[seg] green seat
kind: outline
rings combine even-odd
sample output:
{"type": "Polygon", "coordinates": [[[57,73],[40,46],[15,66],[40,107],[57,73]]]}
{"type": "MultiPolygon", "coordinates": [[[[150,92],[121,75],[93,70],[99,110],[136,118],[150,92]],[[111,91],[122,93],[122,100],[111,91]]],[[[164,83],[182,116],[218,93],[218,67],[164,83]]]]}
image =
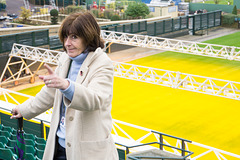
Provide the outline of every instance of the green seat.
{"type": "Polygon", "coordinates": [[[8,138],[8,143],[6,144],[10,147],[14,147],[16,144],[16,140],[12,140],[8,138]]]}
{"type": "Polygon", "coordinates": [[[9,134],[11,135],[10,138],[12,140],[16,140],[17,139],[17,135],[12,133],[9,134]]]}
{"type": "Polygon", "coordinates": [[[13,128],[12,134],[15,135],[17,134],[17,130],[13,128]]]}
{"type": "Polygon", "coordinates": [[[7,132],[12,133],[13,132],[13,128],[11,127],[2,125],[2,131],[9,131],[7,132]]]}
{"type": "Polygon", "coordinates": [[[36,159],[33,154],[29,153],[26,153],[25,158],[27,160],[36,160],[36,159]]]}
{"type": "Polygon", "coordinates": [[[2,124],[0,124],[0,130],[2,130],[2,124]]]}
{"type": "Polygon", "coordinates": [[[4,136],[0,136],[0,142],[4,143],[2,144],[7,144],[8,143],[8,139],[4,136]]]}
{"type": "Polygon", "coordinates": [[[0,148],[5,148],[5,146],[1,141],[0,144],[0,148]]]}
{"type": "Polygon", "coordinates": [[[35,135],[35,140],[37,143],[46,144],[46,140],[44,138],[40,138],[36,136],[35,135]]]}
{"type": "Polygon", "coordinates": [[[11,136],[11,134],[7,131],[0,130],[0,136],[5,136],[6,138],[10,138],[11,136]]]}
{"type": "Polygon", "coordinates": [[[39,143],[35,142],[35,146],[37,149],[44,150],[46,145],[46,144],[39,143]]]}
{"type": "Polygon", "coordinates": [[[30,139],[34,141],[35,141],[35,136],[32,134],[24,133],[24,138],[26,139],[30,139]]]}
{"type": "Polygon", "coordinates": [[[119,156],[119,160],[126,160],[126,150],[117,148],[117,151],[119,156]]]}
{"type": "Polygon", "coordinates": [[[14,154],[11,150],[11,149],[4,148],[0,148],[0,159],[7,160],[17,160],[17,158],[16,154],[14,154]]]}
{"type": "Polygon", "coordinates": [[[37,157],[36,155],[35,158],[37,160],[42,160],[42,159],[37,157]]]}
{"type": "Polygon", "coordinates": [[[36,148],[36,154],[37,158],[42,159],[44,152],[44,150],[40,150],[36,148]]]}
{"type": "Polygon", "coordinates": [[[25,145],[26,149],[26,151],[25,149],[26,153],[31,153],[29,154],[35,155],[35,151],[36,152],[34,147],[31,145],[25,145]]]}
{"type": "Polygon", "coordinates": [[[24,139],[26,145],[36,146],[35,145],[35,144],[33,140],[28,139],[24,139]]]}
{"type": "Polygon", "coordinates": [[[10,149],[11,149],[12,152],[15,153],[14,148],[15,147],[11,147],[7,145],[5,145],[5,148],[10,149]]]}

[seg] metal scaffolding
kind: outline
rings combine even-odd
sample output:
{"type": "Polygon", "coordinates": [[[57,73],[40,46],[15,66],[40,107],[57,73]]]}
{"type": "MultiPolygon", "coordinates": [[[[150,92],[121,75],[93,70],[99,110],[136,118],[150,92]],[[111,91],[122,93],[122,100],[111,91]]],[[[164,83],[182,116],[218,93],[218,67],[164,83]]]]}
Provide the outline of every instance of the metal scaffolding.
{"type": "Polygon", "coordinates": [[[134,80],[164,86],[179,89],[191,91],[201,93],[217,96],[222,97],[238,100],[240,100],[240,82],[236,82],[232,81],[219,79],[208,77],[201,76],[178,72],[159,69],[130,64],[126,63],[117,62],[113,62],[114,66],[114,76],[134,80]]]}
{"type": "Polygon", "coordinates": [[[147,48],[164,50],[165,51],[172,51],[191,54],[218,58],[240,61],[240,47],[230,46],[218,45],[214,44],[202,43],[188,41],[171,39],[166,38],[156,37],[144,35],[133,34],[118,32],[111,31],[101,30],[101,36],[105,41],[107,46],[105,47],[109,48],[109,46],[113,43],[123,44],[126,45],[137,46],[147,48]]]}
{"type": "Polygon", "coordinates": [[[0,78],[0,86],[11,82],[15,83],[13,84],[18,86],[19,80],[23,79],[30,78],[30,83],[34,83],[35,81],[35,77],[37,73],[43,64],[46,63],[54,65],[58,65],[58,60],[61,55],[64,52],[50,50],[36,47],[26,46],[27,45],[14,44],[12,48],[10,55],[9,53],[9,58],[0,78]],[[35,71],[31,70],[31,66],[34,66],[32,65],[37,65],[37,69],[35,71]],[[7,77],[3,77],[6,76],[6,72],[8,72],[9,76],[7,77]],[[32,63],[27,63],[26,60],[28,60],[32,63]],[[26,75],[27,72],[27,76],[23,76],[21,75],[26,75]],[[19,66],[17,67],[13,67],[17,65],[19,66]],[[14,57],[16,57],[15,60],[14,59],[13,61],[14,57]]]}
{"type": "MultiPolygon", "coordinates": [[[[236,82],[232,81],[213,78],[172,71],[165,70],[142,66],[124,63],[117,62],[113,62],[114,68],[114,76],[144,82],[175,88],[185,90],[201,93],[222,97],[238,100],[240,100],[240,82],[236,82]]],[[[5,83],[12,82],[18,84],[18,80],[27,77],[19,77],[24,71],[28,70],[30,79],[31,84],[35,81],[35,76],[37,72],[44,63],[52,64],[53,65],[57,65],[59,59],[63,52],[27,46],[26,45],[14,44],[11,52],[10,57],[2,74],[0,80],[0,85],[5,83]],[[14,74],[9,66],[20,64],[19,70],[14,74]],[[35,72],[31,71],[30,67],[38,62],[40,62],[35,72]],[[8,78],[3,81],[3,77],[7,70],[9,71],[10,75],[8,78]],[[15,62],[11,62],[13,57],[18,57],[19,61],[15,62]],[[32,61],[29,65],[24,60],[30,60],[32,61]]]]}

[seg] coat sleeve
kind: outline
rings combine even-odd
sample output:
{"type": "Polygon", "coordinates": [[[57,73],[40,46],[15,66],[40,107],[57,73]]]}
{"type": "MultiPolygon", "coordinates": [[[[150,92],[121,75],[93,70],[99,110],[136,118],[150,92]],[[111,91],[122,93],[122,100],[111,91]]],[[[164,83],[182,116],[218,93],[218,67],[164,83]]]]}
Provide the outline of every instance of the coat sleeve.
{"type": "Polygon", "coordinates": [[[45,85],[38,94],[34,97],[17,106],[19,108],[20,112],[24,118],[29,119],[31,119],[44,112],[51,108],[53,105],[54,98],[54,94],[56,89],[48,88],[45,85]]]}
{"type": "MultiPolygon", "coordinates": [[[[23,103],[17,106],[18,109],[19,107],[20,112],[24,118],[29,119],[31,119],[46,111],[52,107],[53,106],[54,98],[56,90],[55,88],[49,88],[45,86],[44,86],[38,94],[34,97],[29,99],[23,103]]],[[[56,74],[58,74],[59,70],[60,70],[58,66],[55,71],[56,74]]]]}
{"type": "Polygon", "coordinates": [[[101,63],[104,65],[100,65],[96,70],[94,67],[94,73],[87,76],[91,76],[91,77],[87,86],[74,82],[75,88],[75,89],[72,101],[70,101],[66,98],[63,99],[65,104],[65,106],[78,110],[85,111],[91,111],[101,109],[105,107],[109,107],[111,103],[112,99],[113,85],[113,66],[111,61],[109,60],[108,60],[103,63],[102,62],[98,62],[98,64],[101,63]]]}

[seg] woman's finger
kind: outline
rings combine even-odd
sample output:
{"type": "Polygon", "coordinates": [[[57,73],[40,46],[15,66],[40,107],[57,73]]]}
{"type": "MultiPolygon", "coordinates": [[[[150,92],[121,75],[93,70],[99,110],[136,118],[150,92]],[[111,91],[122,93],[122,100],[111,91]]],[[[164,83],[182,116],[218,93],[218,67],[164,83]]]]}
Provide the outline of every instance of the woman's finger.
{"type": "Polygon", "coordinates": [[[49,74],[54,74],[54,72],[50,66],[45,63],[44,66],[48,71],[49,74]]]}

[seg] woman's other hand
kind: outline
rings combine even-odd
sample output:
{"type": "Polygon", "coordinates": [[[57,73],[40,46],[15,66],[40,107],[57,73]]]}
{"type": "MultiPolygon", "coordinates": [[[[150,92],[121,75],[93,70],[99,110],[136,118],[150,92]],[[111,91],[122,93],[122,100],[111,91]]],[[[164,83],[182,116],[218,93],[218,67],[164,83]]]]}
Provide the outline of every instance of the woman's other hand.
{"type": "Polygon", "coordinates": [[[68,88],[69,84],[69,81],[65,79],[60,77],[56,74],[54,72],[50,66],[46,64],[44,64],[44,66],[48,71],[49,75],[45,76],[39,75],[39,78],[44,81],[45,85],[50,88],[55,88],[64,90],[68,88]]]}
{"type": "Polygon", "coordinates": [[[11,115],[10,119],[15,119],[23,117],[22,116],[18,108],[14,108],[13,110],[12,108],[11,114],[12,112],[12,117],[11,115]]]}

